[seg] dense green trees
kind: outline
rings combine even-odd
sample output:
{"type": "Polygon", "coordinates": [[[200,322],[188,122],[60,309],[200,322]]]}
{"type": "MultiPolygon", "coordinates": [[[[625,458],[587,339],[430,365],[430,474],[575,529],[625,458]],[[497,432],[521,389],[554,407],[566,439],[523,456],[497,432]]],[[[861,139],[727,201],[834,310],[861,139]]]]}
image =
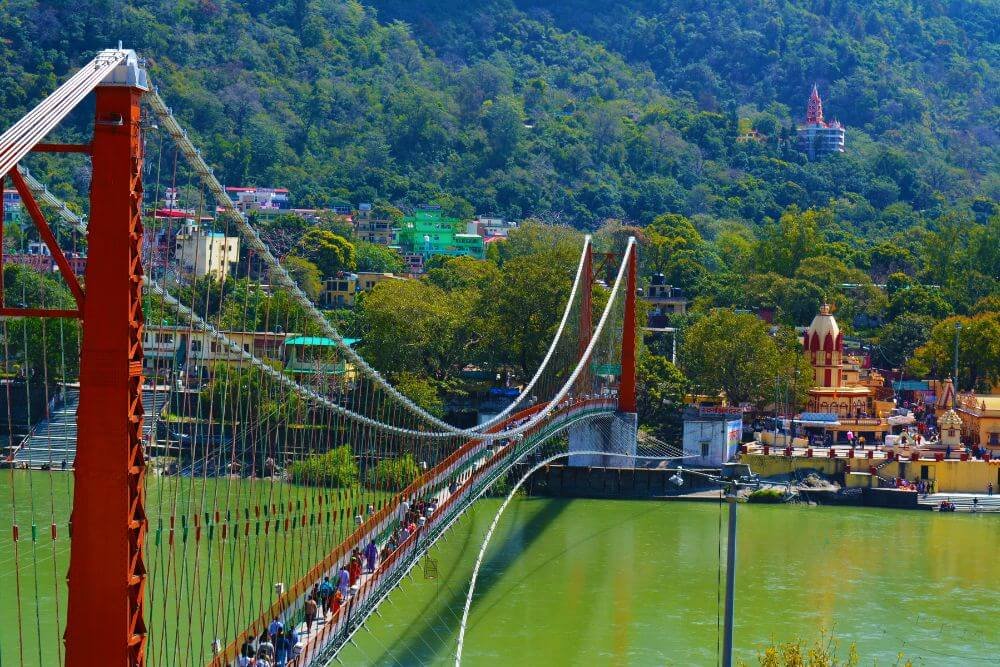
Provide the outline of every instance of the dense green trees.
{"type": "Polygon", "coordinates": [[[376,465],[368,470],[367,484],[372,487],[398,491],[404,489],[419,477],[421,471],[418,463],[412,454],[408,453],[396,458],[388,458],[380,460],[376,465]]]}
{"type": "Polygon", "coordinates": [[[787,330],[774,337],[769,334],[766,323],[751,315],[720,309],[701,318],[686,330],[680,356],[680,365],[697,392],[711,395],[724,391],[732,405],[748,404],[759,409],[773,399],[777,391],[784,396],[786,387],[798,394],[798,403],[807,389],[807,381],[798,380],[809,377],[809,367],[793,332],[787,330]]]}
{"type": "Polygon", "coordinates": [[[399,252],[386,246],[357,240],[354,244],[355,248],[356,267],[359,271],[399,273],[403,273],[407,270],[405,263],[399,252]]]}
{"type": "Polygon", "coordinates": [[[639,355],[637,362],[637,394],[639,423],[652,429],[655,435],[664,441],[671,442],[678,440],[681,433],[681,414],[688,385],[688,380],[680,370],[665,357],[645,352],[639,355]]]}
{"type": "Polygon", "coordinates": [[[932,377],[940,378],[952,375],[956,324],[960,324],[958,357],[959,365],[958,388],[962,390],[987,391],[1000,380],[1000,313],[990,311],[970,317],[953,317],[942,320],[933,327],[926,342],[917,349],[910,365],[911,370],[920,375],[928,374],[932,377]]]}
{"type": "MultiPolygon", "coordinates": [[[[79,368],[80,325],[78,320],[71,318],[40,319],[36,318],[11,318],[4,321],[2,350],[6,361],[4,372],[26,375],[38,382],[46,381],[51,383],[76,379],[79,368]]],[[[12,264],[3,265],[3,290],[4,302],[7,306],[55,309],[73,309],[77,306],[72,295],[60,277],[55,274],[43,275],[30,268],[12,264]]]]}
{"type": "Polygon", "coordinates": [[[390,281],[381,283],[360,298],[360,313],[359,332],[363,338],[360,350],[363,356],[383,371],[395,374],[417,370],[439,379],[444,379],[460,370],[466,359],[462,334],[466,327],[464,302],[437,286],[425,281],[390,281]]]}
{"type": "MultiPolygon", "coordinates": [[[[829,206],[856,231],[888,237],[953,208],[975,206],[984,221],[997,195],[995,142],[982,141],[999,87],[988,57],[991,13],[946,5],[908,9],[888,0],[745,8],[734,0],[606,3],[589,0],[490,0],[484,3],[374,1],[378,14],[358,3],[278,2],[265,6],[246,0],[204,5],[145,0],[109,12],[97,3],[39,8],[29,0],[10,3],[0,18],[0,33],[10,37],[0,48],[12,84],[0,92],[0,121],[9,124],[93,53],[94,45],[123,41],[149,58],[152,77],[226,184],[286,185],[299,207],[325,206],[336,200],[386,201],[405,206],[438,199],[449,212],[492,212],[516,219],[531,216],[593,228],[609,217],[647,224],[666,212],[765,226],[793,204],[803,211],[829,206]],[[789,133],[815,80],[826,95],[827,112],[848,124],[848,154],[819,162],[805,162],[789,133]],[[735,142],[741,121],[768,135],[764,142],[735,142]]],[[[77,177],[69,161],[58,156],[35,156],[30,166],[62,196],[72,196],[77,177]]],[[[63,130],[67,138],[86,135],[87,114],[79,114],[63,130]]],[[[149,142],[149,160],[159,160],[160,141],[149,142]]]]}
{"type": "Polygon", "coordinates": [[[305,232],[295,247],[294,252],[314,265],[324,277],[334,276],[341,271],[354,271],[357,267],[355,246],[345,238],[330,231],[316,227],[312,227],[305,232]]]}
{"type": "Polygon", "coordinates": [[[935,318],[919,314],[908,313],[900,316],[884,327],[880,333],[879,338],[878,353],[874,363],[891,368],[902,368],[913,355],[916,350],[927,341],[935,324],[935,318]]]}
{"type": "Polygon", "coordinates": [[[296,255],[288,255],[281,261],[284,267],[303,291],[314,301],[318,300],[323,288],[322,275],[318,267],[312,262],[296,255]]]}
{"type": "Polygon", "coordinates": [[[508,368],[521,380],[534,373],[552,339],[568,297],[583,240],[578,232],[529,223],[513,232],[496,260],[478,260],[468,257],[434,257],[427,263],[427,274],[420,280],[384,281],[358,299],[356,332],[362,339],[360,350],[363,356],[399,383],[401,390],[434,414],[443,412],[442,392],[453,387],[467,364],[492,369],[508,368]]]}

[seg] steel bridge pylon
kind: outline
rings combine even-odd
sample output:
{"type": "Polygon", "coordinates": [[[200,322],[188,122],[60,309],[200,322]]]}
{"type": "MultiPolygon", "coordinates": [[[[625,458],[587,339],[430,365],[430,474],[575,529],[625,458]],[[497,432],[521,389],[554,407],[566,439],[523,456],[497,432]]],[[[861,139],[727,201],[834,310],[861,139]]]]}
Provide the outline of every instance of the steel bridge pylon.
{"type": "MultiPolygon", "coordinates": [[[[567,465],[579,467],[613,466],[618,467],[634,467],[637,450],[638,423],[637,410],[637,380],[636,337],[638,329],[636,321],[637,267],[637,251],[635,242],[628,244],[626,262],[625,305],[622,329],[621,367],[618,397],[618,408],[608,428],[600,428],[592,422],[582,422],[567,429],[570,454],[567,465]],[[607,451],[609,456],[598,456],[590,453],[573,455],[573,451],[582,452],[607,451]]],[[[585,304],[581,311],[581,332],[589,332],[591,319],[589,298],[585,298],[585,304]]],[[[585,268],[588,284],[592,279],[591,249],[588,244],[585,260],[585,268]]],[[[581,337],[581,349],[586,348],[581,337]]]]}
{"type": "Polygon", "coordinates": [[[69,666],[101,664],[140,665],[145,661],[146,629],[143,612],[146,574],[142,550],[147,528],[143,494],[145,464],[142,446],[142,277],[141,254],[142,156],[140,100],[148,88],[146,74],[134,52],[117,48],[103,51],[0,137],[0,192],[5,178],[10,176],[38,232],[48,247],[77,304],[75,309],[22,308],[5,306],[0,288],[0,317],[66,317],[82,319],[77,445],[70,533],[71,538],[65,659],[69,666]],[[80,285],[17,164],[30,152],[81,153],[91,157],[90,223],[87,230],[88,259],[84,285],[80,285]],[[92,91],[97,91],[93,139],[87,144],[44,144],[42,140],[92,91]]]}

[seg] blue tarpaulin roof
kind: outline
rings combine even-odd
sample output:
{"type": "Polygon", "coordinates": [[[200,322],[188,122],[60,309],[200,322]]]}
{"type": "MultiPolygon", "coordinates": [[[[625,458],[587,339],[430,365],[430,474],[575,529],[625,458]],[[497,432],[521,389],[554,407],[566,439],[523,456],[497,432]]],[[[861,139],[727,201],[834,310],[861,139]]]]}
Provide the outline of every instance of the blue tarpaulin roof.
{"type": "Polygon", "coordinates": [[[798,421],[807,422],[838,422],[839,418],[835,413],[804,412],[799,416],[798,421]]]}
{"type": "Polygon", "coordinates": [[[893,388],[897,391],[929,391],[931,390],[928,382],[917,380],[902,380],[893,382],[893,388]]]}

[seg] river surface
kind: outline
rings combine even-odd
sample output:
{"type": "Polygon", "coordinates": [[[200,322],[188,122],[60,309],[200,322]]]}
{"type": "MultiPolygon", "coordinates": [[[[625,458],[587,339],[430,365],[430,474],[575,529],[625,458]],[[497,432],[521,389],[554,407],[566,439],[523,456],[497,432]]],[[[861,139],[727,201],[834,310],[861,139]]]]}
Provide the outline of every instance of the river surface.
{"type": "MultiPolygon", "coordinates": [[[[720,585],[724,585],[725,508],[713,503],[529,499],[516,500],[507,510],[485,559],[467,631],[464,665],[718,665],[722,610],[720,585]]],[[[817,640],[824,629],[837,637],[842,658],[855,642],[863,665],[894,665],[901,651],[917,665],[1000,665],[1000,517],[862,508],[743,505],[739,506],[735,654],[753,666],[767,641],[817,640]]],[[[345,665],[452,665],[458,627],[473,562],[499,501],[486,500],[456,526],[447,541],[431,550],[437,576],[419,566],[368,625],[339,656],[345,665]]]]}

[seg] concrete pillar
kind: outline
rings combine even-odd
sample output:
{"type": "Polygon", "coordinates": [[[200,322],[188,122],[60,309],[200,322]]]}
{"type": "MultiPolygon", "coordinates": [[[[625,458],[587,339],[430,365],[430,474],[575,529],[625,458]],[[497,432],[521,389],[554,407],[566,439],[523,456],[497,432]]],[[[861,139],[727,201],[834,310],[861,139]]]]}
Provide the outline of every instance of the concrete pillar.
{"type": "Polygon", "coordinates": [[[603,451],[603,437],[595,422],[591,421],[585,421],[573,425],[567,430],[570,454],[567,465],[575,467],[589,467],[600,466],[602,457],[588,454],[573,455],[573,451],[603,451]]]}
{"type": "Polygon", "coordinates": [[[574,425],[568,429],[569,450],[571,454],[569,458],[569,465],[577,467],[604,467],[631,468],[635,467],[635,457],[637,449],[637,413],[618,413],[608,422],[585,422],[574,425]],[[572,455],[573,451],[604,451],[610,453],[623,454],[626,456],[602,456],[586,454],[572,455]]]}

